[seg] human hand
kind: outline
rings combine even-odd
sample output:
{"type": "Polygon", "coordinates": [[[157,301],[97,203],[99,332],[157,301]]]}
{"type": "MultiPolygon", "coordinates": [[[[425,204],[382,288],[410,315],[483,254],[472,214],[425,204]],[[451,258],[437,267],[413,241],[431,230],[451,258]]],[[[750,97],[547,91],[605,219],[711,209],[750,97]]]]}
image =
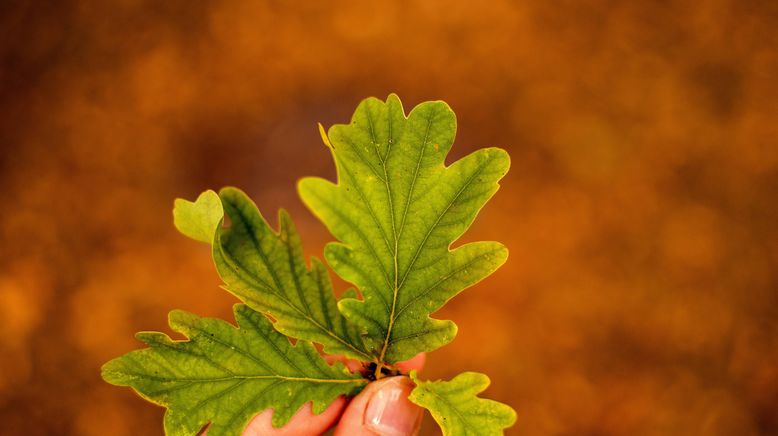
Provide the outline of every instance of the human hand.
{"type": "MultiPolygon", "coordinates": [[[[265,410],[254,417],[244,430],[243,436],[285,436],[320,435],[335,426],[335,436],[412,436],[418,433],[424,410],[409,401],[408,397],[414,386],[406,375],[385,378],[371,383],[358,395],[349,401],[342,397],[333,402],[325,411],[318,415],[312,413],[311,403],[306,403],[283,428],[273,428],[271,424],[272,410],[265,410]]],[[[414,369],[419,371],[423,367],[426,356],[422,353],[408,361],[396,365],[404,374],[414,369]]],[[[343,361],[352,371],[360,368],[360,363],[335,359],[343,361]]]]}

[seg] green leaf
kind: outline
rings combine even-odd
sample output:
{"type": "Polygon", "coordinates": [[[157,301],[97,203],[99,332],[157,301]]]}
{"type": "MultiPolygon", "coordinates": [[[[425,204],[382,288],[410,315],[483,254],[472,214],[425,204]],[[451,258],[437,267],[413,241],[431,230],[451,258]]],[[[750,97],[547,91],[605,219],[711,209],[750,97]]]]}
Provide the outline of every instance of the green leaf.
{"type": "Polygon", "coordinates": [[[391,94],[386,102],[373,98],[365,100],[358,107],[349,125],[334,125],[324,138],[334,157],[338,175],[338,185],[316,177],[301,180],[299,191],[303,200],[340,242],[326,246],[325,257],[336,273],[359,288],[365,300],[346,298],[338,302],[341,313],[368,333],[369,345],[379,357],[379,361],[393,363],[410,358],[422,351],[431,351],[453,340],[457,329],[453,322],[428,317],[453,296],[489,275],[507,259],[507,249],[497,242],[475,242],[450,250],[450,246],[471,224],[478,212],[498,188],[498,182],[509,169],[509,157],[504,150],[493,148],[481,149],[445,167],[444,162],[453,142],[456,129],[455,115],[443,101],[427,102],[416,106],[406,118],[399,98],[391,94]]]}
{"type": "Polygon", "coordinates": [[[224,214],[219,196],[211,189],[200,194],[194,203],[183,199],[176,199],[174,205],[174,225],[181,233],[195,240],[207,243],[211,243],[215,234],[216,229],[221,223],[224,214]]]}
{"type": "Polygon", "coordinates": [[[496,401],[479,398],[477,395],[485,390],[490,382],[489,378],[485,375],[473,372],[465,372],[448,381],[422,381],[418,379],[416,371],[411,371],[411,377],[416,385],[409,398],[414,403],[429,410],[433,417],[441,427],[444,436],[465,436],[469,435],[478,436],[502,435],[504,429],[511,427],[516,422],[516,412],[510,407],[496,401]]]}
{"type": "Polygon", "coordinates": [[[324,265],[316,258],[311,259],[311,270],[306,266],[301,241],[289,215],[283,209],[279,213],[279,232],[275,232],[264,219],[253,202],[240,189],[224,188],[217,197],[211,190],[202,194],[197,202],[176,201],[176,225],[187,237],[194,233],[181,230],[209,228],[215,233],[207,241],[212,243],[212,255],[218,272],[225,284],[225,288],[251,307],[274,318],[276,329],[288,336],[322,344],[326,352],[366,361],[375,360],[366,350],[359,329],[348,323],[338,310],[329,275],[324,265]],[[230,221],[229,228],[220,225],[225,211],[230,221]],[[214,226],[217,209],[223,212],[214,226]],[[221,200],[218,204],[213,201],[213,196],[221,200]]]}
{"type": "MultiPolygon", "coordinates": [[[[188,338],[179,341],[157,332],[142,332],[136,336],[150,347],[128,353],[103,365],[102,376],[109,383],[131,387],[144,398],[166,407],[165,428],[167,435],[193,435],[209,424],[209,435],[239,434],[255,413],[273,408],[273,426],[282,427],[304,403],[312,401],[314,413],[322,413],[339,395],[352,396],[360,392],[372,377],[348,372],[341,362],[330,366],[321,357],[312,343],[322,344],[324,351],[371,363],[376,377],[397,372],[383,368],[444,345],[454,339],[458,327],[451,321],[434,319],[430,316],[461,291],[486,277],[507,260],[507,248],[496,242],[474,242],[451,248],[496,191],[511,162],[506,152],[496,148],[481,149],[447,166],[444,162],[454,140],[457,119],[447,105],[441,101],[421,103],[406,116],[398,96],[390,95],[385,102],[372,98],[362,101],[348,125],[335,125],[327,132],[319,125],[324,143],[332,152],[337,169],[338,184],[311,177],[301,181],[298,189],[306,205],[320,218],[340,242],[328,244],[324,255],[338,275],[356,285],[336,301],[327,268],[315,257],[307,264],[298,233],[286,211],[279,211],[277,231],[270,226],[246,194],[234,188],[204,192],[193,202],[177,199],[173,213],[176,227],[185,235],[208,244],[225,288],[246,303],[234,306],[238,328],[226,322],[177,311],[170,313],[170,326],[188,338]],[[297,339],[294,346],[284,335],[297,339]]],[[[446,435],[499,434],[517,419],[511,407],[476,396],[489,385],[487,376],[466,372],[449,381],[422,382],[412,373],[416,386],[410,400],[430,410],[446,435]]]]}
{"type": "Polygon", "coordinates": [[[350,374],[340,362],[329,367],[309,342],[299,340],[294,347],[283,334],[277,333],[265,317],[244,305],[235,305],[235,315],[239,328],[219,319],[201,318],[183,311],[171,311],[169,323],[173,329],[187,336],[190,340],[176,341],[159,332],[143,332],[136,336],[150,348],[134,351],[106,363],[102,369],[102,377],[111,384],[131,387],[146,399],[167,408],[164,425],[167,435],[195,435],[210,421],[209,436],[240,434],[253,415],[268,408],[274,409],[272,421],[275,427],[283,426],[304,403],[312,400],[314,413],[322,413],[339,395],[356,395],[367,382],[358,374],[350,374]]]}

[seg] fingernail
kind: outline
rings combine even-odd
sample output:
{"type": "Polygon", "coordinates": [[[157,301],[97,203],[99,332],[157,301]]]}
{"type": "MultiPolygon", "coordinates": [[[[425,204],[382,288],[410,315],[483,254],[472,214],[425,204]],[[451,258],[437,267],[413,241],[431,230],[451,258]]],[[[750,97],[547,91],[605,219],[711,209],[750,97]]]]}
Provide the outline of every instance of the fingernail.
{"type": "Polygon", "coordinates": [[[423,411],[420,407],[410,402],[408,396],[414,387],[407,377],[393,377],[383,382],[382,386],[373,394],[369,401],[365,415],[365,424],[367,428],[381,436],[408,436],[415,435],[419,428],[423,411]]]}

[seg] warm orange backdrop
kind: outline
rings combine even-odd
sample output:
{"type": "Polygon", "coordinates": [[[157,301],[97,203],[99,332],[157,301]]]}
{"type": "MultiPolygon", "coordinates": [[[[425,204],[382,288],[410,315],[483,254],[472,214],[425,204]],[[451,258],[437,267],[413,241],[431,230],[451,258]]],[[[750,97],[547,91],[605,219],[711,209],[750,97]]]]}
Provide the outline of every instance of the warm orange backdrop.
{"type": "Polygon", "coordinates": [[[321,2],[61,1],[12,1],[0,5],[0,333],[0,434],[160,435],[162,410],[99,380],[100,364],[139,345],[131,336],[138,330],[164,330],[168,310],[181,307],[202,315],[229,317],[233,298],[221,290],[206,248],[175,234],[170,212],[174,196],[193,197],[203,189],[231,185],[243,187],[273,221],[277,207],[287,207],[300,227],[308,254],[318,255],[330,237],[296,197],[295,181],[305,175],[335,176],[333,166],[315,125],[347,121],[360,98],[398,92],[408,108],[427,99],[445,99],[458,114],[460,128],[452,159],[484,145],[509,149],[514,167],[465,239],[499,239],[510,247],[510,260],[497,274],[452,301],[438,316],[459,323],[458,340],[430,356],[425,376],[448,378],[465,369],[486,372],[494,381],[487,395],[511,404],[518,412],[516,435],[750,435],[778,433],[778,62],[778,3],[767,1],[531,1],[321,2]]]}

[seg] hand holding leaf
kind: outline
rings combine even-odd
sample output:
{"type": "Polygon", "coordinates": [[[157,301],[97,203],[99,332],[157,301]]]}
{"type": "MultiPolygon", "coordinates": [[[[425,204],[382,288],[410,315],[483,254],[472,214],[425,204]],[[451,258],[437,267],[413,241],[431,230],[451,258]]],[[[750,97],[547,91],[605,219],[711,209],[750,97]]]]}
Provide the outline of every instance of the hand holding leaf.
{"type": "MultiPolygon", "coordinates": [[[[190,238],[211,244],[213,260],[226,289],[244,303],[235,307],[236,327],[224,321],[200,318],[180,311],[171,312],[170,325],[189,339],[175,342],[162,333],[138,333],[138,338],[150,346],[113,360],[103,367],[103,377],[112,384],[130,386],[146,399],[167,407],[165,429],[167,434],[195,434],[210,422],[209,435],[239,434],[255,413],[273,408],[272,425],[283,426],[304,403],[312,402],[312,413],[321,413],[340,396],[355,396],[373,380],[404,373],[401,362],[423,352],[432,351],[452,341],[458,329],[453,322],[429,317],[452,297],[495,271],[507,258],[507,248],[496,242],[474,242],[451,249],[498,187],[510,164],[507,152],[497,148],[481,149],[445,167],[444,162],[455,136],[456,118],[444,102],[426,102],[414,108],[406,118],[398,96],[390,95],[386,102],[371,98],[360,103],[349,125],[336,125],[321,134],[337,165],[338,184],[315,178],[302,179],[299,188],[302,199],[340,242],[328,244],[324,257],[336,273],[359,289],[348,291],[340,301],[335,298],[327,268],[317,259],[305,260],[300,239],[287,212],[279,212],[279,231],[273,230],[250,199],[236,188],[205,192],[194,202],[177,199],[174,214],[176,227],[190,238]],[[312,345],[321,344],[323,351],[363,362],[361,370],[351,373],[340,362],[329,366],[312,345]]],[[[474,396],[489,384],[485,375],[465,372],[449,382],[423,382],[412,372],[414,387],[409,400],[430,410],[446,435],[499,434],[516,420],[510,407],[474,396]]]]}

